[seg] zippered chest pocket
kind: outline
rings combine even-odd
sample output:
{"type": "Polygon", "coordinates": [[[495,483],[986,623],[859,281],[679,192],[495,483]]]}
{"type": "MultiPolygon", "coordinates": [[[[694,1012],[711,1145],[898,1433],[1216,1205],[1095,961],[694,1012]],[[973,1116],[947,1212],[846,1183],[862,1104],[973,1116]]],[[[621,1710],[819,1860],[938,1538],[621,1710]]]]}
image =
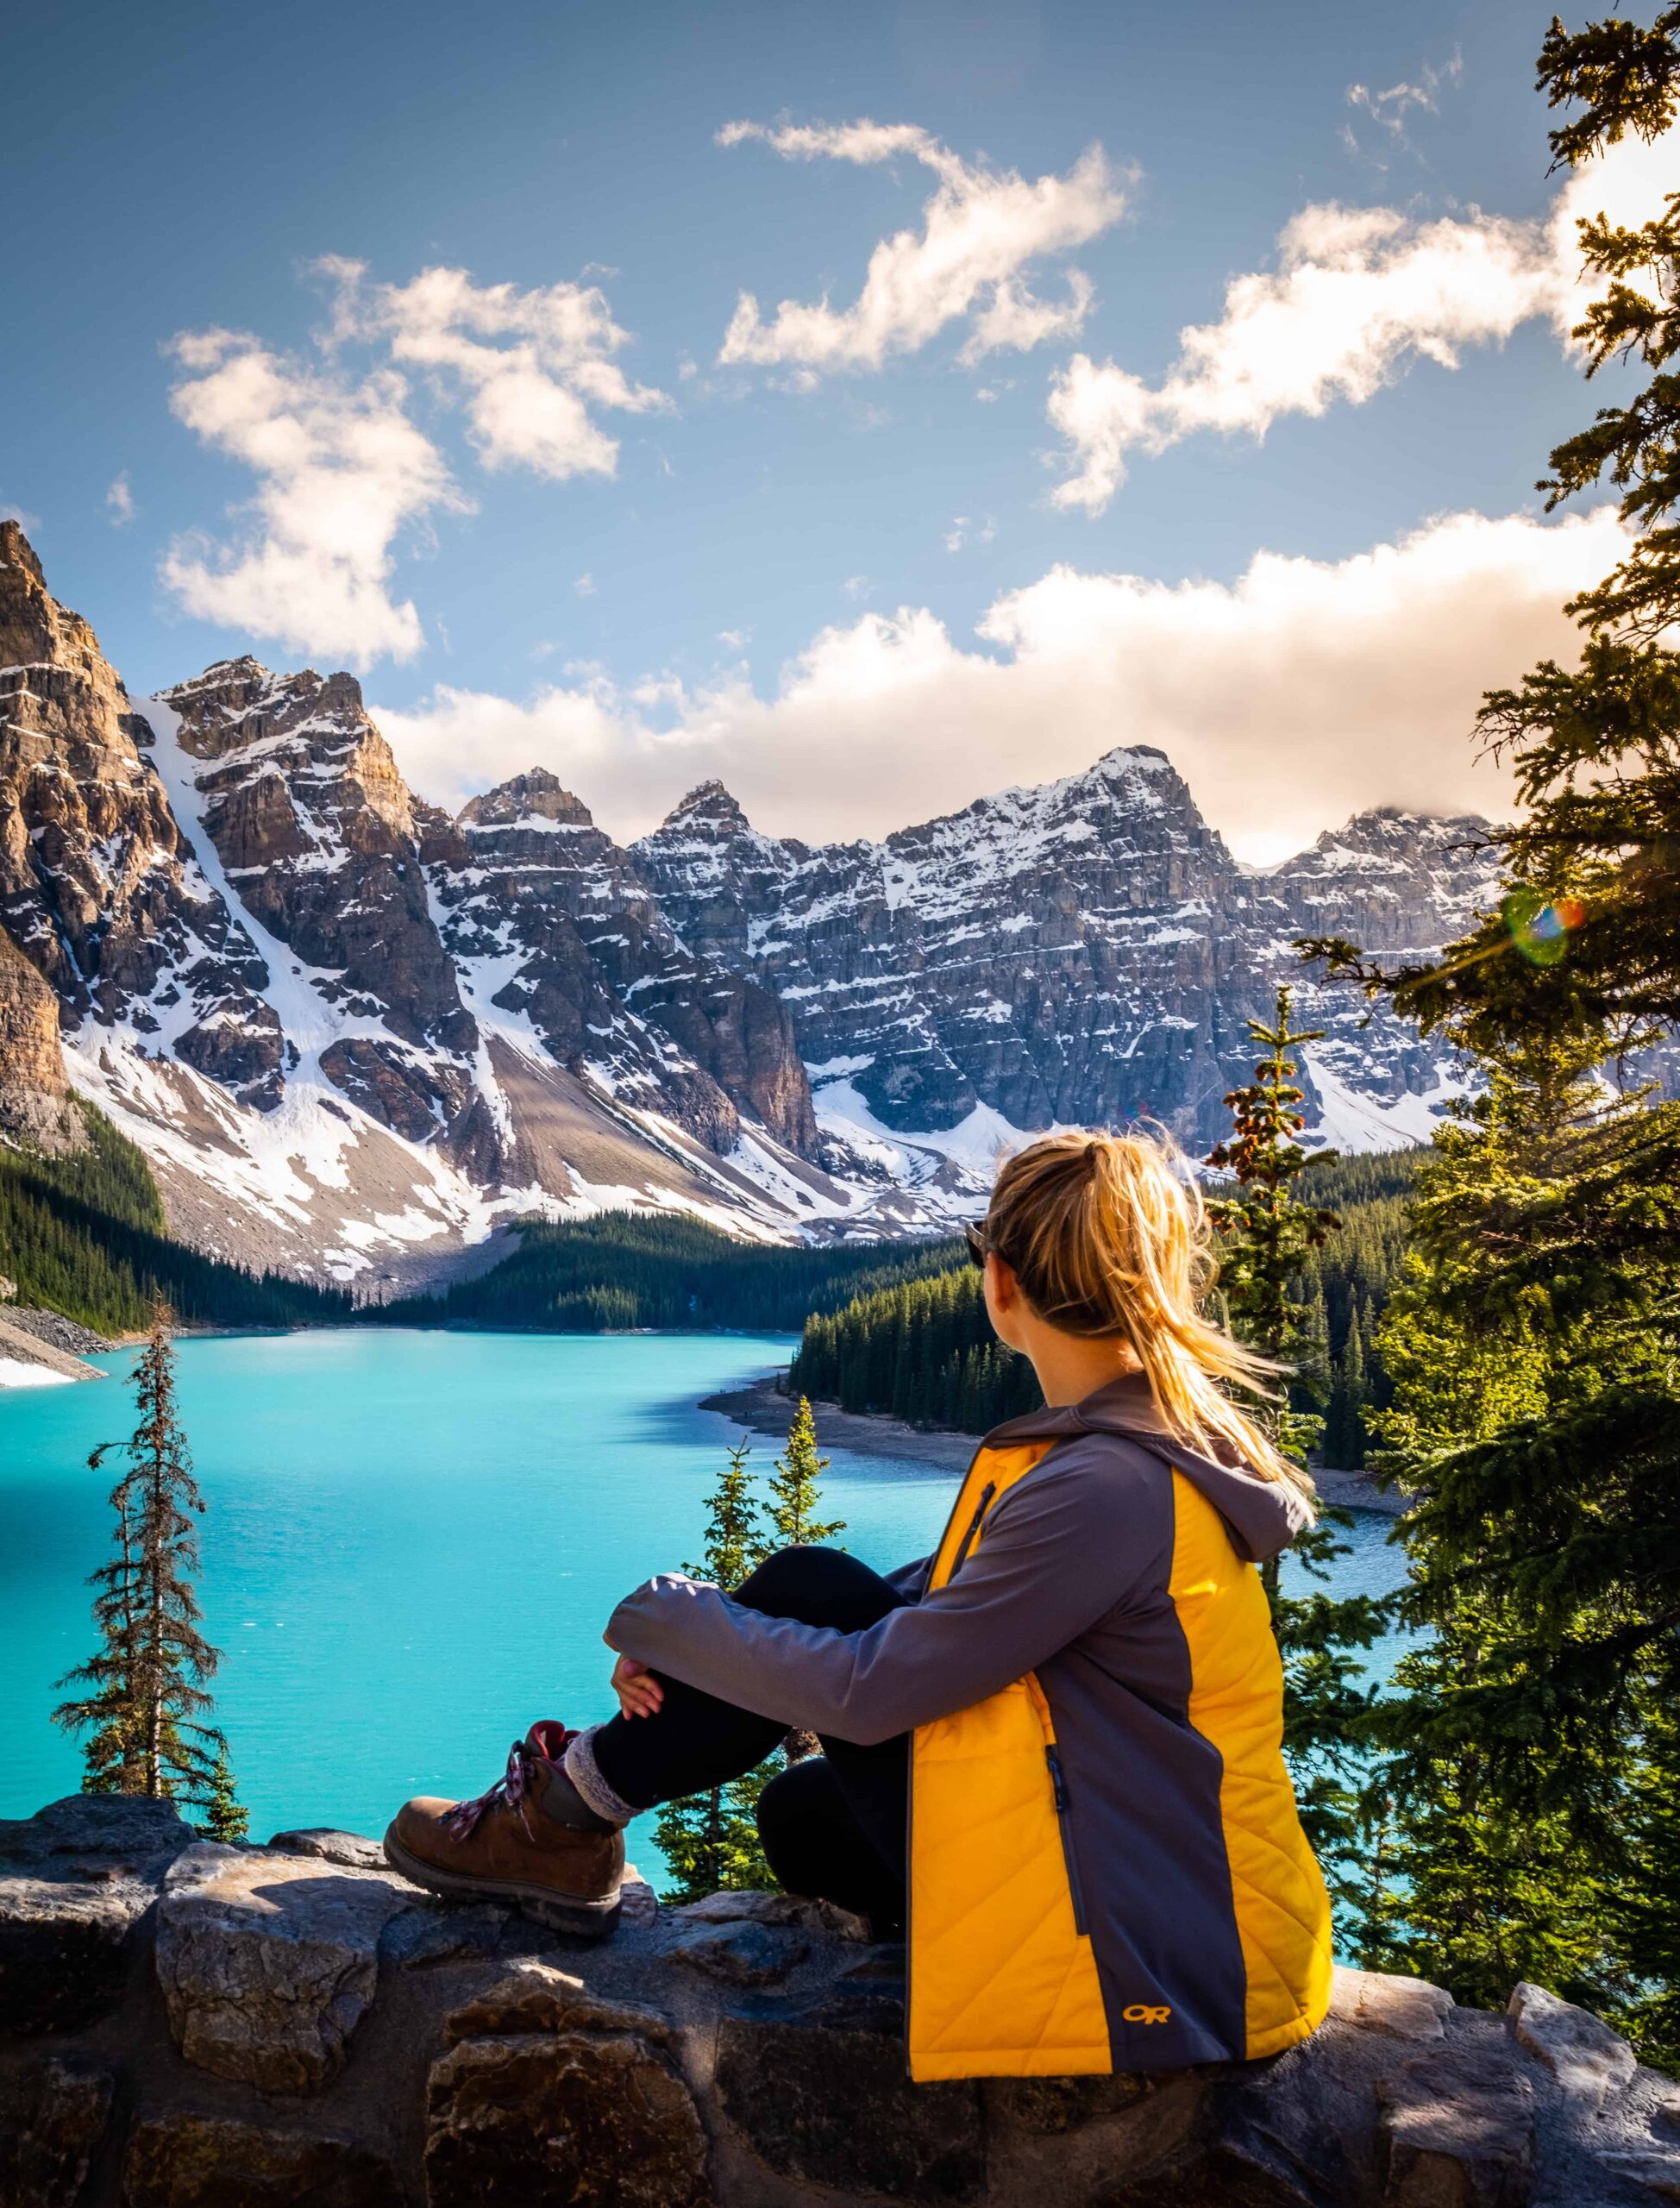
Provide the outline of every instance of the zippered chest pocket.
{"type": "Polygon", "coordinates": [[[974,1513],[963,1534],[944,1583],[949,1585],[964,1565],[981,1531],[985,1516],[997,1491],[996,1482],[989,1482],[983,1489],[974,1513]]]}
{"type": "Polygon", "coordinates": [[[1048,1700],[1035,1672],[1028,1674],[1025,1681],[1044,1735],[1045,1761],[1050,1782],[1075,1932],[1080,1937],[1088,1936],[1088,1923],[1070,1823],[1069,1796],[1048,1700]]]}

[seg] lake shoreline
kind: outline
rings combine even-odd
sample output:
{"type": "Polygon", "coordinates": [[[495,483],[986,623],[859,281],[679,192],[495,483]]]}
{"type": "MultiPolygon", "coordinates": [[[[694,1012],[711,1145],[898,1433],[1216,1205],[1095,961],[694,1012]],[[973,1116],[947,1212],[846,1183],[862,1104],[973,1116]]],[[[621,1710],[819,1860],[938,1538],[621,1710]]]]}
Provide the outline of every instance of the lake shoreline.
{"type": "MultiPolygon", "coordinates": [[[[938,1429],[920,1429],[887,1415],[848,1413],[831,1402],[812,1400],[819,1443],[862,1453],[922,1462],[959,1472],[966,1470],[979,1444],[979,1437],[938,1429]]],[[[702,1400],[698,1408],[724,1414],[753,1432],[785,1438],[793,1408],[791,1399],[779,1391],[777,1373],[768,1373],[746,1387],[723,1391],[702,1400]]],[[[1393,1518],[1403,1515],[1409,1498],[1382,1488],[1367,1472],[1320,1470],[1313,1476],[1321,1500],[1338,1508],[1393,1518]]]]}

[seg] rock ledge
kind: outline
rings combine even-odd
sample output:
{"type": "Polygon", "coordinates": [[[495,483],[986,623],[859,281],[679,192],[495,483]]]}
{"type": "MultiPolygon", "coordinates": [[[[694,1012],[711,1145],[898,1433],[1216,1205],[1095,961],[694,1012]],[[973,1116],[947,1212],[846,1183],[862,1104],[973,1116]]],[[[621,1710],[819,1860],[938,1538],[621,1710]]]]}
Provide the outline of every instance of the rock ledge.
{"type": "Polygon", "coordinates": [[[281,1833],[266,1848],[205,1844],[165,1805],[76,1797],[0,1828],[0,2208],[477,2208],[481,2202],[608,2208],[843,2208],[896,2203],[1030,2208],[1625,2208],[1680,2199],[1680,2087],[1648,2072],[1603,2024],[1535,1985],[1519,1986],[1505,2017],[1467,2010],[1422,1980],[1338,1971],[1331,2017],[1310,2043],[1272,2061],[1174,2075],[911,2086],[902,2061],[903,1949],[871,1944],[856,1919],[781,1895],[722,1895],[687,1910],[662,1910],[638,1882],[613,1940],[586,1948],[498,1905],[447,1906],[389,1872],[368,1840],[320,1829],[281,1833]]]}

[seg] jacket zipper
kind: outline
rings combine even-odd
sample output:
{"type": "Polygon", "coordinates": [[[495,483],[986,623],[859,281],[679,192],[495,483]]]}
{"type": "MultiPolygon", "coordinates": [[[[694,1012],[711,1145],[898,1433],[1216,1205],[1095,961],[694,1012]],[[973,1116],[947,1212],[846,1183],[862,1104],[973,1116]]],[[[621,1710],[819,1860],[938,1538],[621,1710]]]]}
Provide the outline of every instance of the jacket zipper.
{"type": "Polygon", "coordinates": [[[996,1483],[988,1483],[982,1490],[979,1502],[957,1550],[945,1584],[949,1584],[962,1567],[980,1532],[985,1515],[996,1492],[996,1483]]]}
{"type": "Polygon", "coordinates": [[[1069,1798],[1056,1747],[1052,1743],[1046,1746],[1045,1754],[1051,1780],[1075,1931],[1080,1937],[1089,1935],[1082,1890],[1069,1821],[1069,1798]]]}
{"type": "Polygon", "coordinates": [[[1069,1801],[1048,1702],[1035,1672],[1028,1675],[1029,1691],[1044,1736],[1044,1754],[1051,1785],[1075,1932],[1081,1937],[1088,1936],[1088,1925],[1069,1820],[1069,1801]]]}

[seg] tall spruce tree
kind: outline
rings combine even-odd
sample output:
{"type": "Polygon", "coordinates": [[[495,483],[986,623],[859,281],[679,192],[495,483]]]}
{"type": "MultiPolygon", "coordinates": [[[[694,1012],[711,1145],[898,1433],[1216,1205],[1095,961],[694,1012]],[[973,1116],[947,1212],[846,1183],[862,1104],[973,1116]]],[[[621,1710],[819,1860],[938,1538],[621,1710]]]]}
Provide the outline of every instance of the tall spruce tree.
{"type": "Polygon", "coordinates": [[[238,1814],[224,1737],[201,1720],[212,1706],[207,1686],[220,1658],[198,1629],[201,1615],[192,1582],[199,1560],[194,1519],[205,1510],[177,1408],[172,1312],[160,1299],[133,1374],[139,1422],[126,1444],[102,1443],[89,1457],[90,1470],[120,1452],[126,1466],[109,1498],[116,1521],[113,1558],[91,1576],[100,1645],[95,1655],[59,1684],[85,1690],[54,1710],[54,1722],[67,1731],[85,1732],[84,1791],[179,1799],[210,1810],[223,1826],[238,1814]]]}
{"type": "MultiPolygon", "coordinates": [[[[1680,191],[1638,228],[1583,222],[1583,259],[1601,285],[1578,329],[1591,374],[1614,359],[1646,373],[1642,389],[1555,449],[1543,487],[1551,505],[1608,480],[1633,539],[1614,573],[1570,605],[1584,634],[1577,665],[1544,661],[1515,687],[1488,693],[1478,724],[1485,744],[1512,764],[1524,815],[1504,836],[1501,904],[1431,965],[1389,974],[1340,940],[1305,944],[1479,1062],[1483,1095],[1438,1141],[1414,1212],[1418,1255],[1379,1338],[1395,1399],[1381,1421],[1393,1465],[1420,1491],[1409,1522],[1408,1615],[1432,1636],[1401,1668],[1406,1698],[1390,1725],[1399,1893],[1378,1911],[1393,1947],[1470,1998],[1496,2001],[1525,1975],[1618,2016],[1654,2060],[1680,2061],[1680,1776],[1673,1716],[1680,1689],[1680,1108],[1636,1086],[1639,1054],[1670,1037],[1680,1002],[1680,191]]],[[[1580,172],[1628,132],[1654,141],[1680,109],[1680,9],[1668,7],[1649,28],[1608,18],[1571,33],[1554,21],[1539,61],[1551,104],[1578,110],[1551,134],[1554,156],[1580,172]]]]}
{"type": "MultiPolygon", "coordinates": [[[[777,1460],[769,1484],[768,1517],[780,1543],[785,1546],[821,1546],[845,1529],[845,1521],[821,1521],[815,1516],[820,1502],[820,1479],[830,1460],[819,1455],[813,1417],[808,1398],[801,1395],[790,1427],[784,1456],[777,1460]]],[[[818,1753],[817,1735],[798,1727],[788,1732],[783,1751],[790,1762],[818,1753]]]]}
{"type": "MultiPolygon", "coordinates": [[[[755,1819],[755,1802],[770,1772],[768,1766],[732,1782],[692,1796],[672,1798],[659,1808],[655,1836],[673,1877],[666,1898],[681,1902],[696,1900],[721,1889],[761,1889],[774,1884],[759,1841],[755,1819]]],[[[730,1590],[746,1578],[766,1553],[763,1511],[753,1491],[749,1443],[743,1440],[730,1449],[718,1485],[707,1499],[708,1515],[702,1562],[685,1564],[684,1571],[730,1590]]]]}
{"type": "Polygon", "coordinates": [[[815,1516],[820,1502],[820,1480],[831,1460],[818,1453],[815,1425],[809,1399],[801,1394],[789,1430],[784,1455],[777,1459],[768,1486],[768,1515],[780,1546],[820,1546],[847,1528],[843,1521],[821,1521],[815,1516]]]}
{"type": "MultiPolygon", "coordinates": [[[[1208,1163],[1233,1175],[1235,1189],[1209,1204],[1223,1245],[1219,1280],[1230,1320],[1239,1339],[1285,1371],[1301,1369],[1301,1351],[1313,1349],[1313,1308],[1299,1287],[1303,1262],[1336,1229],[1336,1214],[1299,1200],[1293,1184],[1310,1161],[1296,1139],[1303,1124],[1295,1053],[1319,1033],[1293,1029],[1291,992],[1278,990],[1272,1022],[1250,1021],[1251,1034],[1263,1050],[1252,1082],[1227,1096],[1234,1134],[1211,1152],[1208,1163]]],[[[1263,1571],[1285,1672],[1284,1744],[1307,1828],[1345,1918],[1363,1875],[1360,1793],[1365,1775],[1363,1752],[1372,1696],[1360,1657],[1383,1629],[1383,1607],[1366,1596],[1283,1594],[1276,1561],[1263,1571]]],[[[1350,1548],[1337,1533],[1351,1523],[1345,1512],[1326,1510],[1315,1527],[1298,1540],[1292,1552],[1308,1576],[1328,1584],[1350,1548]]],[[[1275,1403],[1261,1414],[1280,1451],[1302,1464],[1322,1428],[1318,1416],[1294,1407],[1282,1384],[1275,1403]]]]}

